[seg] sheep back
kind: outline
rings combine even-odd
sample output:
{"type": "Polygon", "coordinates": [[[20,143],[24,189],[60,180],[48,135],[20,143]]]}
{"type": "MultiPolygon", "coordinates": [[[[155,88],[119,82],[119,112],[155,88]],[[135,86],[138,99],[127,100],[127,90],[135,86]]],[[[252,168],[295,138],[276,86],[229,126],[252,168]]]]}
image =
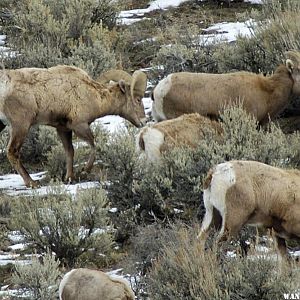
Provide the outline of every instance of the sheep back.
{"type": "Polygon", "coordinates": [[[154,111],[156,115],[166,119],[176,118],[184,113],[191,113],[196,112],[202,115],[217,118],[224,108],[229,105],[234,105],[240,101],[245,109],[260,121],[265,119],[268,114],[271,116],[275,115],[279,112],[287,105],[289,97],[291,93],[293,84],[288,69],[282,65],[277,68],[273,76],[265,77],[262,75],[249,72],[240,72],[224,74],[191,73],[185,72],[171,74],[160,82],[156,87],[154,93],[154,111]],[[271,104],[276,102],[276,106],[271,104]]]}
{"type": "Polygon", "coordinates": [[[134,300],[134,295],[127,283],[125,281],[119,279],[111,278],[103,272],[96,270],[82,268],[73,270],[68,274],[67,273],[68,277],[62,289],[61,294],[61,299],[64,300],[129,300],[134,300]]]}

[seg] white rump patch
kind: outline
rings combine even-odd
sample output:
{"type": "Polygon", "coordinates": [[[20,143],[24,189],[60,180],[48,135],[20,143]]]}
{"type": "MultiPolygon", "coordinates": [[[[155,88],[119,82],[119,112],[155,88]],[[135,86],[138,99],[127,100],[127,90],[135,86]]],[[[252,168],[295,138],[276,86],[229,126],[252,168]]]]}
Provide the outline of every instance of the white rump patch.
{"type": "Polygon", "coordinates": [[[59,299],[62,300],[62,295],[64,288],[67,283],[70,276],[73,272],[77,270],[78,269],[74,269],[65,274],[61,282],[60,281],[59,290],[59,299]]]}
{"type": "Polygon", "coordinates": [[[169,91],[171,88],[171,84],[172,73],[158,83],[153,92],[154,98],[154,102],[152,108],[152,115],[153,117],[157,122],[162,121],[167,119],[164,113],[163,108],[163,102],[166,95],[169,91]]]}
{"type": "Polygon", "coordinates": [[[226,194],[229,188],[236,183],[236,175],[232,163],[226,162],[216,166],[212,175],[212,179],[209,187],[204,190],[204,205],[207,210],[208,216],[206,214],[202,225],[208,227],[213,217],[209,215],[212,214],[212,206],[216,208],[220,213],[222,217],[222,228],[220,234],[223,234],[226,210],[226,194]]]}
{"type": "Polygon", "coordinates": [[[144,150],[140,149],[139,144],[140,135],[143,134],[143,139],[145,147],[145,154],[147,158],[150,162],[156,163],[160,161],[161,157],[160,147],[164,142],[164,134],[160,131],[154,128],[148,127],[142,130],[137,137],[136,144],[137,142],[137,149],[141,152],[144,150]]]}

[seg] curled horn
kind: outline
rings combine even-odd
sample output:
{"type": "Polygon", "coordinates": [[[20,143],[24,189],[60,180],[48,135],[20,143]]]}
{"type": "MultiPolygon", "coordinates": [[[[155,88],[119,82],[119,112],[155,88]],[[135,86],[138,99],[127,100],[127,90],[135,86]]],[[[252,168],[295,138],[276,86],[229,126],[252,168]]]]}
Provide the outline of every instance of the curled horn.
{"type": "Polygon", "coordinates": [[[105,72],[100,75],[96,80],[98,82],[102,84],[107,84],[111,81],[118,82],[121,80],[123,80],[127,83],[131,83],[132,79],[132,76],[128,73],[122,70],[112,69],[110,70],[105,72]]]}
{"type": "Polygon", "coordinates": [[[300,63],[300,53],[298,51],[292,50],[291,51],[287,51],[285,54],[287,58],[291,60],[294,63],[292,64],[299,65],[300,63]]]}
{"type": "Polygon", "coordinates": [[[145,73],[141,71],[137,70],[139,71],[135,71],[132,76],[131,89],[131,93],[132,97],[137,97],[141,98],[143,97],[146,90],[147,84],[147,77],[145,73]]]}

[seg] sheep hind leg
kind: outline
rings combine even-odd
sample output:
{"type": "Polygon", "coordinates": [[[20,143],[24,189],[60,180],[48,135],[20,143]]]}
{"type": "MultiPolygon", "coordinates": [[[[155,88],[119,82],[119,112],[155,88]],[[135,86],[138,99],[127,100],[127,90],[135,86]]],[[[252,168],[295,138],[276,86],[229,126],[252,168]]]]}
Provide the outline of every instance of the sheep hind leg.
{"type": "Polygon", "coordinates": [[[96,150],[94,141],[94,137],[92,132],[88,124],[86,123],[82,123],[84,124],[77,125],[77,126],[72,128],[72,129],[77,136],[89,144],[91,148],[91,152],[89,158],[89,159],[83,171],[90,172],[93,166],[93,164],[95,160],[96,154],[96,150]]]}
{"type": "Polygon", "coordinates": [[[250,215],[249,212],[240,210],[239,211],[232,209],[230,209],[223,218],[222,223],[222,227],[219,234],[217,239],[217,243],[220,244],[225,241],[229,241],[232,238],[236,237],[249,218],[250,215]]]}
{"type": "Polygon", "coordinates": [[[70,130],[65,130],[57,129],[58,136],[59,136],[62,142],[66,155],[66,167],[67,171],[66,173],[65,180],[66,182],[70,182],[74,181],[75,176],[74,175],[73,165],[74,155],[74,149],[72,143],[72,131],[70,130]]]}
{"type": "Polygon", "coordinates": [[[9,161],[16,171],[20,174],[23,179],[26,186],[29,187],[33,187],[33,188],[38,186],[38,183],[32,179],[27,171],[24,167],[20,160],[20,150],[27,135],[29,128],[29,126],[25,127],[23,123],[22,126],[14,127],[12,124],[11,127],[10,138],[8,143],[7,150],[7,156],[9,161]]]}

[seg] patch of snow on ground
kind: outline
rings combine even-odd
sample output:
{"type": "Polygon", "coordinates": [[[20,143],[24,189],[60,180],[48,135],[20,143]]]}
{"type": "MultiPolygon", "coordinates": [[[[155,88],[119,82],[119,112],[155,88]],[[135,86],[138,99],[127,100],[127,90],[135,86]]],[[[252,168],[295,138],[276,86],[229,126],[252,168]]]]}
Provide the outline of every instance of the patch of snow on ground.
{"type": "Polygon", "coordinates": [[[24,235],[19,232],[21,231],[12,231],[8,234],[8,238],[14,243],[20,243],[24,241],[24,235]]]}
{"type": "Polygon", "coordinates": [[[26,265],[24,264],[29,264],[32,262],[29,260],[20,260],[16,259],[21,255],[19,254],[1,254],[0,257],[0,266],[2,266],[10,264],[19,264],[26,265]]]}
{"type": "Polygon", "coordinates": [[[0,35],[0,46],[3,46],[5,43],[6,35],[0,35]]]}
{"type": "Polygon", "coordinates": [[[3,56],[3,57],[14,56],[16,55],[16,52],[15,51],[11,51],[11,49],[7,47],[3,46],[5,45],[6,35],[0,34],[0,57],[3,56]]]}
{"type": "Polygon", "coordinates": [[[300,259],[300,249],[299,251],[295,251],[290,253],[292,257],[299,257],[300,259]]]}
{"type": "Polygon", "coordinates": [[[143,19],[142,17],[147,13],[149,13],[152,11],[162,9],[166,9],[170,7],[176,7],[185,2],[189,0],[156,0],[151,2],[149,7],[144,9],[138,9],[123,11],[121,11],[118,17],[118,22],[119,24],[128,25],[139,21],[143,19]],[[140,17],[141,18],[136,18],[136,17],[140,17]]]}
{"type": "MultiPolygon", "coordinates": [[[[0,292],[0,299],[12,299],[11,297],[23,298],[29,299],[33,296],[32,295],[30,292],[24,292],[20,293],[20,290],[12,289],[14,290],[7,289],[10,287],[8,286],[2,286],[0,292]],[[5,297],[5,298],[3,298],[1,297],[5,297]],[[6,298],[6,297],[10,297],[8,298],[6,298]]],[[[16,298],[13,298],[14,299],[16,298]]]]}
{"type": "Polygon", "coordinates": [[[245,0],[244,2],[252,4],[262,4],[262,0],[245,0]]]}
{"type": "Polygon", "coordinates": [[[24,250],[27,246],[29,244],[19,243],[17,244],[13,244],[15,245],[8,246],[8,249],[10,249],[14,251],[19,250],[24,250]]]}
{"type": "Polygon", "coordinates": [[[252,29],[254,25],[255,27],[255,22],[251,19],[244,22],[231,22],[227,23],[227,22],[218,23],[204,30],[204,34],[200,36],[200,42],[206,45],[216,42],[228,42],[228,43],[236,41],[238,35],[249,37],[254,33],[252,29]]]}
{"type": "MultiPolygon", "coordinates": [[[[3,189],[14,189],[12,188],[19,189],[24,189],[26,188],[22,178],[19,174],[9,174],[5,175],[1,175],[0,178],[0,190],[3,189]]],[[[33,179],[34,180],[40,180],[44,178],[46,173],[47,172],[38,172],[40,173],[32,174],[31,175],[33,179]]]]}
{"type": "MultiPolygon", "coordinates": [[[[51,187],[47,186],[43,186],[39,188],[34,189],[25,187],[23,180],[21,176],[17,174],[8,174],[0,176],[0,189],[6,194],[10,196],[19,196],[21,195],[26,196],[37,195],[41,196],[49,194],[51,187]]],[[[65,190],[65,192],[70,194],[75,198],[76,193],[80,190],[99,187],[101,183],[97,182],[82,182],[84,183],[69,184],[61,185],[65,190]]],[[[41,173],[31,174],[31,177],[35,180],[39,180],[44,177],[46,172],[39,172],[41,173]]]]}
{"type": "Polygon", "coordinates": [[[113,133],[123,128],[125,128],[125,123],[123,118],[119,116],[109,115],[107,116],[105,116],[96,120],[95,122],[99,122],[111,133],[113,133]]]}

